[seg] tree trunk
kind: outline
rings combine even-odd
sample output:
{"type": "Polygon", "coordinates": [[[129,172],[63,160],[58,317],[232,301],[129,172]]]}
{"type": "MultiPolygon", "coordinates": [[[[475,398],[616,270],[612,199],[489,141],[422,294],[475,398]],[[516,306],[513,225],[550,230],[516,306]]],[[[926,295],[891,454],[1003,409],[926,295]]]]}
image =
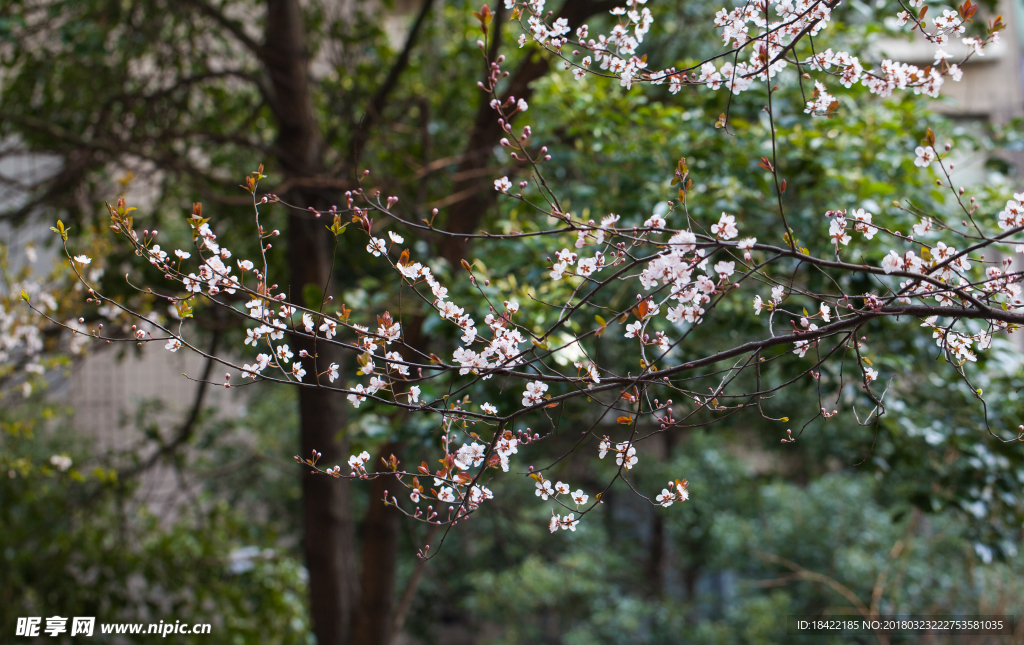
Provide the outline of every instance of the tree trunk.
{"type": "MultiPolygon", "coordinates": [[[[343,645],[347,640],[355,592],[355,571],[352,517],[349,482],[306,473],[303,480],[304,536],[305,558],[308,571],[311,615],[318,645],[343,645]]],[[[304,456],[316,449],[323,453],[322,461],[328,464],[345,463],[345,441],[338,436],[343,432],[342,411],[332,397],[316,390],[303,388],[300,396],[301,442],[304,456]]]]}
{"type": "MultiPolygon", "coordinates": [[[[305,472],[303,482],[304,542],[313,628],[319,645],[347,645],[356,593],[354,534],[349,483],[305,472]]],[[[297,0],[269,0],[267,5],[266,36],[261,55],[272,84],[271,102],[278,126],[277,157],[287,178],[316,176],[322,168],[322,140],[313,107],[303,14],[297,0]]],[[[331,275],[333,244],[322,223],[304,212],[292,211],[288,219],[288,256],[291,298],[302,299],[309,284],[320,294],[327,288],[331,275]]],[[[302,454],[308,456],[313,449],[322,453],[321,462],[330,465],[344,463],[346,454],[344,397],[313,387],[299,388],[300,426],[302,454]]],[[[294,336],[295,349],[308,351],[306,380],[312,383],[331,362],[342,363],[341,353],[333,346],[294,336]]],[[[285,197],[299,206],[323,207],[324,197],[308,190],[294,190],[285,197]]]]}
{"type": "MultiPolygon", "coordinates": [[[[400,516],[394,509],[386,507],[383,501],[386,490],[389,496],[394,495],[398,486],[392,477],[379,477],[369,484],[370,499],[362,533],[362,579],[359,609],[354,616],[350,645],[386,645],[391,642],[395,593],[396,559],[400,516]]],[[[381,460],[399,452],[399,444],[389,442],[381,448],[374,462],[374,470],[380,470],[381,460]]]]}

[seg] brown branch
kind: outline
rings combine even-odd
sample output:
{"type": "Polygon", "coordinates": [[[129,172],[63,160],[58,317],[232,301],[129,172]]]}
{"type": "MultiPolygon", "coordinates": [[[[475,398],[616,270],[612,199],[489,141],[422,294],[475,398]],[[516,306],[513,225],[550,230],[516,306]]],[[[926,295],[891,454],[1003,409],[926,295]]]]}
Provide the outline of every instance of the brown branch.
{"type": "MultiPolygon", "coordinates": [[[[870,608],[861,601],[852,590],[833,578],[807,569],[796,563],[776,555],[760,551],[755,551],[759,557],[783,566],[789,569],[802,579],[823,584],[839,594],[858,610],[862,616],[867,619],[873,618],[870,608]]],[[[875,630],[875,635],[881,645],[888,645],[889,641],[888,635],[879,630],[875,630]]]]}
{"type": "Polygon", "coordinates": [[[163,444],[159,449],[144,462],[118,474],[120,478],[130,478],[153,467],[160,459],[173,452],[191,438],[203,406],[211,375],[215,361],[213,357],[216,353],[221,335],[220,330],[215,329],[212,333],[208,357],[205,363],[202,375],[198,381],[197,388],[187,417],[171,441],[163,444]]]}
{"type": "Polygon", "coordinates": [[[243,45],[259,58],[262,59],[264,54],[262,46],[246,34],[240,23],[230,19],[219,10],[204,0],[183,0],[187,3],[198,9],[200,13],[212,19],[219,25],[229,32],[233,36],[243,45]]]}
{"type": "MultiPolygon", "coordinates": [[[[410,577],[395,609],[392,630],[392,643],[396,642],[404,624],[416,592],[425,573],[428,559],[419,559],[410,577]]],[[[424,546],[429,546],[436,535],[440,525],[430,523],[423,541],[424,546]]]]}

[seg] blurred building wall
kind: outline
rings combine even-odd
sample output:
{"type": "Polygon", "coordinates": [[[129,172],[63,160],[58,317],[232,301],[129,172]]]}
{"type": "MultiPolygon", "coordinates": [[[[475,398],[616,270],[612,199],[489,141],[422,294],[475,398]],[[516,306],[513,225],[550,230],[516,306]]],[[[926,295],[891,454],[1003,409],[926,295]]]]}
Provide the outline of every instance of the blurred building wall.
{"type": "MultiPolygon", "coordinates": [[[[138,347],[130,343],[104,347],[75,362],[66,386],[68,402],[74,410],[73,422],[76,430],[95,442],[95,453],[104,454],[136,450],[143,460],[159,451],[158,443],[146,437],[148,428],[156,429],[165,442],[173,439],[181,429],[196,399],[198,384],[194,379],[202,377],[206,358],[182,350],[172,353],[164,349],[162,341],[138,347]]],[[[144,503],[157,515],[170,520],[178,503],[186,501],[193,483],[184,479],[166,463],[159,463],[141,475],[136,500],[144,503]]],[[[202,407],[220,418],[236,418],[244,414],[244,397],[221,386],[207,385],[202,407]]],[[[210,380],[223,383],[225,370],[215,365],[210,380]]],[[[232,379],[237,383],[239,379],[236,372],[232,379]]]]}

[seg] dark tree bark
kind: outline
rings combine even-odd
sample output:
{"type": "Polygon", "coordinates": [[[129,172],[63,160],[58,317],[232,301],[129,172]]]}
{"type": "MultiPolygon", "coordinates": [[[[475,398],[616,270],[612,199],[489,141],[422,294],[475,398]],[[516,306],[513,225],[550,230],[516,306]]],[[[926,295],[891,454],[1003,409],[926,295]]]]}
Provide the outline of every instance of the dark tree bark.
{"type": "MultiPolygon", "coordinates": [[[[306,473],[303,480],[304,539],[306,565],[309,572],[310,608],[318,644],[339,645],[346,643],[356,589],[353,529],[349,482],[306,473]]],[[[307,455],[315,449],[323,453],[324,463],[344,463],[346,441],[340,436],[343,431],[343,410],[329,397],[313,389],[304,389],[300,399],[301,439],[303,454],[307,455]]]]}
{"type": "MultiPolygon", "coordinates": [[[[356,593],[354,533],[349,483],[305,472],[303,481],[304,541],[313,627],[319,645],[347,645],[356,593]]],[[[309,58],[302,10],[297,0],[268,0],[265,41],[261,51],[272,89],[271,103],[278,126],[276,154],[287,179],[313,177],[322,170],[322,140],[314,110],[309,75],[309,58]]],[[[309,284],[320,294],[329,285],[334,245],[322,223],[303,212],[291,212],[288,221],[288,255],[291,296],[301,298],[309,284]]],[[[299,388],[300,424],[302,455],[309,455],[312,450],[321,451],[324,464],[344,463],[346,454],[344,398],[312,387],[299,388]]],[[[294,337],[296,350],[305,350],[313,357],[307,378],[312,380],[332,362],[342,363],[342,355],[332,346],[294,337]]],[[[300,206],[322,207],[326,199],[314,190],[297,188],[288,193],[288,200],[300,206]]]]}
{"type": "MultiPolygon", "coordinates": [[[[392,635],[395,589],[396,560],[400,515],[383,503],[385,491],[390,491],[389,495],[394,494],[396,484],[391,477],[379,477],[369,484],[369,504],[362,531],[362,555],[361,594],[358,611],[354,614],[351,645],[386,645],[391,642],[392,635]]],[[[375,459],[375,468],[392,455],[400,453],[400,445],[389,442],[382,447],[375,459]]]]}

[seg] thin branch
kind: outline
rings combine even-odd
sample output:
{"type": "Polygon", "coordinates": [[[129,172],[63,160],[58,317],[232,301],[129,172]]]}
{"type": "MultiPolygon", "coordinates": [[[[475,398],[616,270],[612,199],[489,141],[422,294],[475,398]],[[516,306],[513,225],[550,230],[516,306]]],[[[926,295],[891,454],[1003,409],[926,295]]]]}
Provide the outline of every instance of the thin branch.
{"type": "Polygon", "coordinates": [[[368,141],[371,130],[380,116],[391,93],[398,84],[399,79],[408,65],[411,53],[416,44],[424,23],[433,5],[434,0],[423,0],[422,6],[411,27],[402,50],[390,69],[385,79],[374,94],[354,134],[351,149],[352,171],[358,170],[358,165],[368,141]]]}

